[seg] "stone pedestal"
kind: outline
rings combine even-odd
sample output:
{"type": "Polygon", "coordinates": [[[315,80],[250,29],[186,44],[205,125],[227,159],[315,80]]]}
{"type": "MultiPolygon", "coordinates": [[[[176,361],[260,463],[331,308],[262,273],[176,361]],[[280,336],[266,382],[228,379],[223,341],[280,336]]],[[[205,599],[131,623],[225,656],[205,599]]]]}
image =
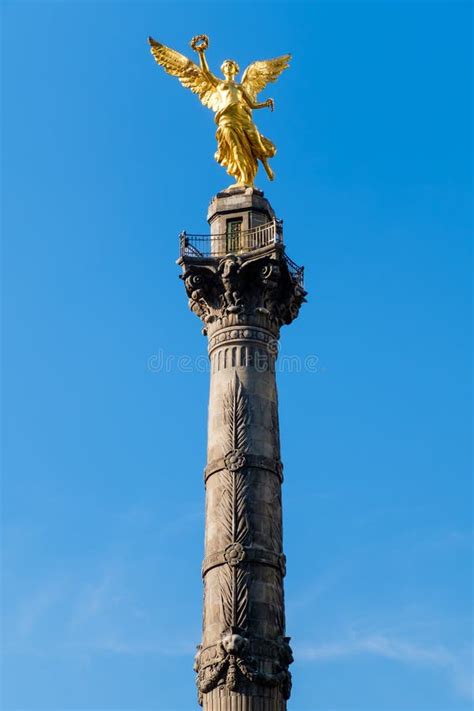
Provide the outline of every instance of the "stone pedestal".
{"type": "Polygon", "coordinates": [[[180,263],[190,307],[202,320],[207,337],[211,374],[209,408],[207,465],[205,471],[206,501],[205,555],[202,567],[204,590],[203,635],[195,659],[199,701],[207,711],[285,711],[291,688],[291,676],[288,669],[292,655],[285,629],[283,581],[286,567],[282,544],[281,488],[283,467],[280,458],[278,404],[275,371],[280,327],[294,320],[305,297],[301,271],[286,257],[281,226],[262,192],[249,188],[219,193],[211,202],[208,218],[211,226],[210,249],[200,252],[193,244],[193,235],[185,235],[180,263]]]}

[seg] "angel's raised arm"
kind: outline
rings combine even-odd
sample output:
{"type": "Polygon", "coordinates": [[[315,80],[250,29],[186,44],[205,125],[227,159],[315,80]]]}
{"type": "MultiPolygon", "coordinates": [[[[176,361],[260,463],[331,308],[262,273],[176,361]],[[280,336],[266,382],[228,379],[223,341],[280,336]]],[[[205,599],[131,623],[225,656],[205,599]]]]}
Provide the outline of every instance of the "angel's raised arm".
{"type": "Polygon", "coordinates": [[[196,52],[197,52],[199,56],[200,66],[204,74],[209,81],[215,86],[217,86],[219,79],[210,71],[205,54],[205,47],[196,45],[194,48],[196,52]]]}
{"type": "Polygon", "coordinates": [[[216,106],[217,96],[216,92],[217,80],[209,70],[200,50],[201,67],[197,65],[189,59],[180,53],[158,42],[149,36],[148,41],[150,45],[151,52],[157,63],[163,67],[167,73],[178,78],[182,85],[197,94],[204,105],[216,111],[216,106]]]}

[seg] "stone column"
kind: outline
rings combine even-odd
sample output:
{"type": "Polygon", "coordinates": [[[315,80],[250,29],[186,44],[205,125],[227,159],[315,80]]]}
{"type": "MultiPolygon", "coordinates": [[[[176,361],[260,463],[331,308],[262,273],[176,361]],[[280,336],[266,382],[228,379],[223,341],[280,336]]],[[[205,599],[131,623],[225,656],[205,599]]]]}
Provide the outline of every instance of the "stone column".
{"type": "Polygon", "coordinates": [[[286,567],[282,544],[281,484],[283,467],[281,463],[275,366],[280,327],[295,319],[305,295],[300,274],[295,272],[285,254],[281,229],[268,202],[259,190],[235,188],[218,194],[211,203],[208,216],[213,237],[207,255],[189,250],[179,258],[191,309],[202,319],[208,340],[211,376],[209,407],[207,464],[205,471],[206,501],[205,555],[202,567],[204,590],[203,632],[195,662],[199,701],[206,711],[285,711],[291,688],[291,675],[288,669],[292,655],[285,629],[283,581],[286,567]],[[243,229],[232,234],[230,241],[233,251],[225,255],[223,243],[241,217],[243,229]]]}

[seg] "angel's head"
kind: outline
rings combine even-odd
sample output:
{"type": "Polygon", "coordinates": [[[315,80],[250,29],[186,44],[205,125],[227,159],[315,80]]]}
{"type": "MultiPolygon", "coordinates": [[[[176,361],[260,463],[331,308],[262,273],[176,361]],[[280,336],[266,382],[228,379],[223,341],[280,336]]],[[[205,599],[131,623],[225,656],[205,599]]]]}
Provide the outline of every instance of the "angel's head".
{"type": "Polygon", "coordinates": [[[223,73],[226,79],[230,80],[234,78],[238,74],[240,70],[239,65],[234,60],[228,59],[223,62],[221,66],[221,70],[223,73]]]}

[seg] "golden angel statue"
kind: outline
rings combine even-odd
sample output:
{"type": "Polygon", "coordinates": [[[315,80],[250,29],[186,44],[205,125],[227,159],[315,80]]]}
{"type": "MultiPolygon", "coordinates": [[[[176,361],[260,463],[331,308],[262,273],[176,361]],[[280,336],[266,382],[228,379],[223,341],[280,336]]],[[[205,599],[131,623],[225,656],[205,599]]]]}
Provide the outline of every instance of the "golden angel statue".
{"type": "Polygon", "coordinates": [[[209,42],[207,35],[198,35],[192,39],[190,45],[199,57],[199,66],[180,53],[148,37],[151,51],[156,61],[170,74],[177,77],[183,86],[196,93],[203,104],[215,112],[217,148],[215,159],[235,179],[238,186],[253,186],[260,159],[270,180],[274,180],[274,174],[267,161],[276,154],[276,146],[258,131],[252,117],[252,110],[268,107],[273,111],[274,107],[273,98],[258,104],[257,95],[271,82],[275,82],[279,76],[288,66],[291,55],[287,54],[273,59],[255,62],[249,65],[243,74],[241,83],[236,82],[235,77],[240,71],[237,63],[233,60],[225,60],[221,67],[225,79],[218,78],[210,71],[205,55],[209,42]]]}

